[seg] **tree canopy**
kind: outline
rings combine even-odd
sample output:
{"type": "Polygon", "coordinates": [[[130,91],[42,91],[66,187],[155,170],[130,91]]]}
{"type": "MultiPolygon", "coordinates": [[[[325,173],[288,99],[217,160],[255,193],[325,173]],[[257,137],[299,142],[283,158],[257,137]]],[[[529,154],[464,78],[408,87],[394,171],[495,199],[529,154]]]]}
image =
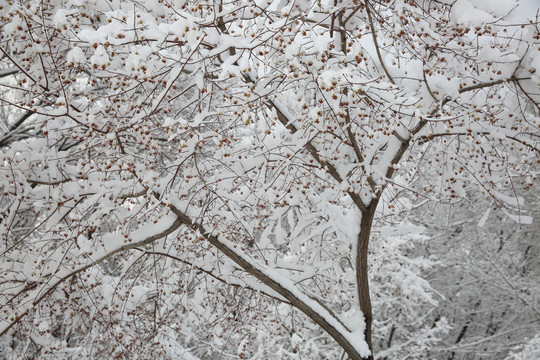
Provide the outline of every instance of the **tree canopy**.
{"type": "Polygon", "coordinates": [[[372,308],[368,275],[372,277],[375,310],[389,315],[380,328],[388,342],[390,359],[402,350],[391,348],[394,331],[419,355],[449,327],[443,317],[428,325],[415,310],[421,304],[436,304],[432,288],[415,271],[430,266],[430,261],[404,259],[396,249],[422,239],[422,229],[404,220],[404,215],[429,202],[455,205],[474,192],[493,198],[493,209],[520,223],[531,223],[518,195],[533,186],[538,172],[540,127],[540,30],[538,18],[522,24],[511,19],[514,1],[358,1],[254,1],[9,0],[0,6],[1,101],[4,105],[0,141],[0,334],[25,338],[41,356],[94,358],[103,352],[117,358],[159,358],[202,359],[216,354],[244,358],[338,358],[365,359],[373,357],[372,308]],[[415,322],[422,332],[412,340],[401,323],[415,322]],[[368,259],[370,246],[376,257],[368,259]]]}

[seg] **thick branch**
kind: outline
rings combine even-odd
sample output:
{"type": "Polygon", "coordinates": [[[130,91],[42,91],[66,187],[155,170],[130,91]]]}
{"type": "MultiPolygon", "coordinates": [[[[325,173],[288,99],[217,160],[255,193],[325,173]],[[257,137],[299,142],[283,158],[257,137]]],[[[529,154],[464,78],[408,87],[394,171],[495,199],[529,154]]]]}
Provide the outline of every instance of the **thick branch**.
{"type": "Polygon", "coordinates": [[[23,292],[36,291],[33,301],[26,303],[30,305],[25,309],[20,309],[20,312],[8,321],[0,319],[0,336],[4,335],[12,327],[28,314],[30,310],[34,307],[55,290],[58,285],[78,274],[88,269],[121,252],[137,248],[148,244],[164,237],[172,233],[180,227],[183,223],[182,219],[177,218],[172,224],[163,231],[154,235],[148,237],[140,241],[129,243],[106,252],[93,258],[89,258],[85,264],[73,268],[65,274],[57,273],[51,274],[43,278],[42,283],[46,284],[43,288],[38,289],[39,285],[35,283],[28,283],[23,292]]]}
{"type": "Polygon", "coordinates": [[[1,78],[16,74],[17,73],[20,71],[17,67],[12,67],[5,69],[1,69],[0,72],[0,78],[1,78]]]}
{"type": "Polygon", "coordinates": [[[11,141],[13,137],[16,133],[20,131],[19,127],[30,117],[35,113],[31,111],[25,111],[23,115],[12,125],[10,126],[9,131],[8,133],[4,134],[0,140],[0,147],[2,147],[8,145],[11,141]]]}
{"type": "MultiPolygon", "coordinates": [[[[388,169],[386,174],[386,178],[391,178],[395,171],[394,165],[398,164],[406,151],[409,147],[412,136],[420,132],[423,128],[429,121],[425,119],[422,119],[411,132],[411,137],[406,141],[401,141],[402,143],[398,150],[394,156],[388,169]]],[[[487,83],[476,84],[471,86],[461,88],[459,91],[460,94],[502,84],[504,83],[513,82],[517,83],[519,86],[519,81],[526,79],[511,77],[508,79],[503,79],[487,83]]],[[[447,97],[430,113],[430,116],[434,116],[442,107],[452,100],[451,98],[447,97]]],[[[521,142],[519,139],[513,138],[511,139],[516,141],[521,142]]]]}
{"type": "MultiPolygon", "coordinates": [[[[331,164],[325,160],[321,158],[317,149],[309,141],[303,146],[308,150],[311,155],[322,167],[326,168],[328,172],[338,183],[342,183],[344,179],[340,175],[335,167],[331,164]]],[[[291,119],[288,118],[280,108],[278,105],[271,101],[269,101],[268,106],[271,110],[273,109],[277,112],[278,119],[293,135],[298,131],[296,127],[292,124],[291,119]]],[[[367,211],[367,208],[360,198],[358,194],[348,191],[348,194],[353,201],[356,206],[363,212],[367,211]]]]}
{"type": "Polygon", "coordinates": [[[279,297],[275,296],[263,291],[258,290],[244,284],[236,284],[221,278],[217,276],[211,271],[205,269],[190,262],[173,255],[167,253],[156,251],[145,251],[141,249],[136,249],[139,250],[144,251],[145,254],[151,255],[155,255],[164,256],[187,265],[199,271],[203,272],[209,276],[229,286],[237,288],[244,288],[254,292],[258,292],[268,297],[288,305],[292,305],[291,303],[279,297]]]}
{"type": "Polygon", "coordinates": [[[224,241],[208,232],[203,226],[192,222],[191,219],[178,209],[171,205],[172,210],[185,225],[198,232],[211,244],[223,253],[227,257],[238,265],[245,271],[276,292],[311,319],[332,337],[347,353],[351,360],[357,360],[364,359],[368,354],[362,353],[353,343],[358,343],[358,339],[353,339],[352,335],[348,329],[339,321],[337,317],[315,301],[311,299],[296,289],[292,283],[286,279],[281,279],[270,272],[265,272],[264,268],[234,249],[234,244],[229,245],[224,241]]]}

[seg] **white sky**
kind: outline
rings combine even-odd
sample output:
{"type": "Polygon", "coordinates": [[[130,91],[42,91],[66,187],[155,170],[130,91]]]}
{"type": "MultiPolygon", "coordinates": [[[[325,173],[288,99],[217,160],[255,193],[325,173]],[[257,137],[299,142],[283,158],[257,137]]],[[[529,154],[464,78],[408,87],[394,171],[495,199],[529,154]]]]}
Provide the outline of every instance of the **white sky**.
{"type": "MultiPolygon", "coordinates": [[[[518,0],[519,7],[516,10],[516,14],[515,16],[519,19],[524,19],[535,16],[538,9],[540,9],[540,0],[518,0]]],[[[493,1],[497,1],[495,0],[490,0],[493,1]]]]}

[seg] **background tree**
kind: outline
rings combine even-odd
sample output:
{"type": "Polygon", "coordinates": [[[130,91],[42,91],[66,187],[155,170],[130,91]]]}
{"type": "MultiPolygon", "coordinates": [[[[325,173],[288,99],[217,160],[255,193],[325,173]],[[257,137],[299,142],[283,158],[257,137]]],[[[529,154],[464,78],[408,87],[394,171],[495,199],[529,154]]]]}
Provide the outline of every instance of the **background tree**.
{"type": "Polygon", "coordinates": [[[534,336],[528,343],[526,343],[524,347],[521,351],[512,353],[507,359],[510,360],[522,360],[537,357],[540,353],[539,354],[538,336],[534,336]]]}
{"type": "MultiPolygon", "coordinates": [[[[515,4],[507,1],[494,8],[488,2],[338,1],[331,3],[304,1],[253,2],[159,1],[27,1],[9,1],[2,8],[1,52],[9,95],[1,100],[22,113],[10,121],[0,155],[2,260],[0,333],[27,337],[40,356],[92,356],[103,351],[116,357],[206,357],[217,351],[234,357],[259,356],[275,346],[274,354],[293,357],[300,350],[316,358],[321,351],[331,358],[344,351],[351,359],[372,358],[372,306],[368,281],[368,249],[374,230],[393,222],[398,214],[427,202],[456,203],[467,195],[466,189],[474,183],[514,220],[523,220],[514,189],[533,185],[538,161],[539,118],[525,108],[539,106],[538,21],[516,26],[504,20],[515,4]],[[273,339],[288,339],[286,343],[269,344],[273,339]],[[327,346],[328,336],[340,346],[327,346]]],[[[419,343],[428,344],[447,328],[442,319],[419,343]]],[[[434,304],[428,285],[421,285],[413,293],[434,304]]]]}
{"type": "MultiPolygon", "coordinates": [[[[538,314],[538,290],[536,285],[539,274],[538,253],[540,249],[537,241],[538,221],[528,225],[521,225],[508,218],[505,214],[493,210],[493,201],[481,197],[471,191],[466,201],[451,207],[428,206],[416,213],[415,220],[430,229],[431,239],[412,251],[418,255],[424,253],[438,259],[438,263],[422,275],[443,296],[433,314],[434,318],[444,316],[453,328],[442,342],[430,348],[430,358],[449,359],[476,359],[491,358],[503,359],[508,351],[514,350],[537,332],[540,326],[538,314]],[[444,223],[440,221],[441,217],[448,219],[444,223]]],[[[538,219],[538,197],[536,193],[528,193],[527,199],[520,199],[522,213],[538,219]]]]}

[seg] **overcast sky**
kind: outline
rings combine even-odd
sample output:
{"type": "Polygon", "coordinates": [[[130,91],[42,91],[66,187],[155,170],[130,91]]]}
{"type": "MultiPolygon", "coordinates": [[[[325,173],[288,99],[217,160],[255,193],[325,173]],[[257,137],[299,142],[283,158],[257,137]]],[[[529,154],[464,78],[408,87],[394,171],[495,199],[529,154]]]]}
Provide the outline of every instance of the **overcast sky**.
{"type": "Polygon", "coordinates": [[[539,8],[540,8],[540,0],[518,0],[519,6],[517,10],[516,8],[516,16],[523,19],[534,16],[539,8]]]}

